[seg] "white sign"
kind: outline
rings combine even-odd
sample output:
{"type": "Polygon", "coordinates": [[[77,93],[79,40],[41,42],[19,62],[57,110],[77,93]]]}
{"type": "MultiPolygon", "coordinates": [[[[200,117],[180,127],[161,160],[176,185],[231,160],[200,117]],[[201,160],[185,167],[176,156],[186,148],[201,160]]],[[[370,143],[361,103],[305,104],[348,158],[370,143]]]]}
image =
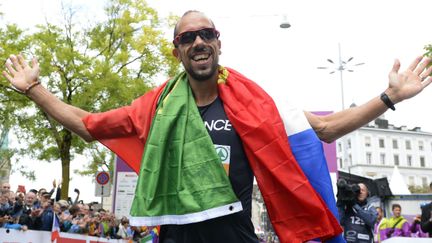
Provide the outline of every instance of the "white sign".
{"type": "Polygon", "coordinates": [[[130,210],[133,199],[134,198],[135,190],[138,178],[137,174],[134,172],[118,172],[116,180],[117,180],[116,191],[115,204],[114,213],[119,219],[123,216],[130,217],[130,210]]]}
{"type": "Polygon", "coordinates": [[[98,183],[95,183],[96,187],[95,188],[95,196],[98,197],[109,197],[111,193],[111,184],[109,183],[105,185],[102,185],[98,183]]]}

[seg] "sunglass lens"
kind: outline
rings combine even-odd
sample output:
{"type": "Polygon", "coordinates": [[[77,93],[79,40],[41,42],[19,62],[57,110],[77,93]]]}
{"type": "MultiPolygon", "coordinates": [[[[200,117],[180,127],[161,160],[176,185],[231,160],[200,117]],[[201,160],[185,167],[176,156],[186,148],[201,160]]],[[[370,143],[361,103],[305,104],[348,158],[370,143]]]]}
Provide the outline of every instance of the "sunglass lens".
{"type": "Polygon", "coordinates": [[[199,35],[202,39],[207,41],[212,40],[216,37],[215,32],[213,29],[203,29],[198,31],[199,35]]]}
{"type": "Polygon", "coordinates": [[[197,33],[195,32],[186,32],[182,34],[179,39],[179,43],[181,44],[185,44],[192,43],[196,38],[197,33]]]}

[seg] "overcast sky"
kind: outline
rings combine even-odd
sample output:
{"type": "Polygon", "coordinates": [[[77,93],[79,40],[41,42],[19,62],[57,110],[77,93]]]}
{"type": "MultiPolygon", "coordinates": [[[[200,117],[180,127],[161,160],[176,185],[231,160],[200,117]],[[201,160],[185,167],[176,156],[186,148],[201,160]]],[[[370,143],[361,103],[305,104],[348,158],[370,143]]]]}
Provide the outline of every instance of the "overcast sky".
{"type": "MultiPolygon", "coordinates": [[[[432,0],[384,0],[380,1],[372,0],[353,1],[347,0],[258,1],[254,0],[245,1],[221,0],[216,1],[202,0],[151,0],[148,4],[165,17],[169,12],[180,16],[188,9],[202,10],[212,19],[221,33],[222,49],[221,64],[236,69],[262,86],[276,98],[286,100],[287,104],[314,111],[336,111],[341,109],[341,80],[338,72],[329,75],[330,70],[318,70],[317,66],[326,66],[335,69],[327,60],[339,61],[338,42],[341,46],[341,59],[345,61],[354,56],[350,64],[365,63],[364,65],[354,67],[352,72],[343,72],[345,107],[352,103],[361,104],[378,95],[387,88],[388,80],[387,76],[395,58],[400,58],[404,70],[415,57],[424,53],[424,46],[432,43],[431,18],[432,0]],[[279,25],[285,15],[292,26],[288,29],[281,29],[279,25]]],[[[0,0],[0,12],[4,13],[2,22],[15,23],[30,29],[37,23],[42,23],[47,19],[54,22],[59,20],[60,1],[52,0],[0,0]]],[[[432,86],[416,97],[396,105],[396,111],[388,111],[385,115],[389,122],[397,126],[406,125],[410,128],[420,126],[423,130],[432,132],[432,116],[429,106],[432,100],[432,86]]],[[[102,18],[104,1],[94,0],[90,1],[74,0],[73,4],[81,7],[83,13],[81,17],[83,21],[102,18]]],[[[157,84],[164,80],[154,80],[157,84]]],[[[173,31],[167,30],[170,36],[173,31]]]]}

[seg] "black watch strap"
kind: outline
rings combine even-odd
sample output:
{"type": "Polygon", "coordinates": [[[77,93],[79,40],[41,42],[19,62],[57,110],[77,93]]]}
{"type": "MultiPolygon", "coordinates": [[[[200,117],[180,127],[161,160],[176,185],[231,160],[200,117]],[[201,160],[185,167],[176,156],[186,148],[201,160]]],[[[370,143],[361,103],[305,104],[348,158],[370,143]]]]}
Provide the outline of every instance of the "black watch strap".
{"type": "Polygon", "coordinates": [[[380,98],[387,107],[394,111],[395,109],[394,103],[392,102],[385,92],[383,92],[380,96],[380,98]]]}

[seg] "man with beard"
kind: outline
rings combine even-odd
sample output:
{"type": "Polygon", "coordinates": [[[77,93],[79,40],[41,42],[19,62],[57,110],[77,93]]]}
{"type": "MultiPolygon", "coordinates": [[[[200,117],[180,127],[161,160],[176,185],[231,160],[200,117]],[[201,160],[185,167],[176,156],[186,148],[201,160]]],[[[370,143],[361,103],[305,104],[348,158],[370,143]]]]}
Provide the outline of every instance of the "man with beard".
{"type": "MultiPolygon", "coordinates": [[[[129,106],[102,113],[93,114],[64,103],[38,83],[39,67],[35,59],[30,67],[21,56],[11,56],[4,74],[15,88],[22,91],[52,117],[87,141],[99,140],[122,158],[140,175],[131,211],[131,225],[161,225],[160,242],[258,242],[251,220],[251,198],[254,175],[262,192],[273,226],[282,242],[301,242],[318,238],[325,240],[342,233],[338,222],[312,187],[294,159],[287,141],[287,133],[283,119],[271,98],[256,84],[234,70],[220,66],[221,40],[213,22],[200,11],[187,11],[175,26],[173,55],[183,64],[185,71],[136,100],[129,106]]],[[[399,73],[400,63],[396,60],[389,76],[389,87],[380,95],[363,105],[326,116],[317,116],[307,112],[302,114],[321,140],[330,142],[358,128],[379,116],[389,108],[394,109],[394,104],[418,94],[432,81],[429,76],[432,68],[427,68],[430,58],[417,57],[406,71],[399,73]]]]}

